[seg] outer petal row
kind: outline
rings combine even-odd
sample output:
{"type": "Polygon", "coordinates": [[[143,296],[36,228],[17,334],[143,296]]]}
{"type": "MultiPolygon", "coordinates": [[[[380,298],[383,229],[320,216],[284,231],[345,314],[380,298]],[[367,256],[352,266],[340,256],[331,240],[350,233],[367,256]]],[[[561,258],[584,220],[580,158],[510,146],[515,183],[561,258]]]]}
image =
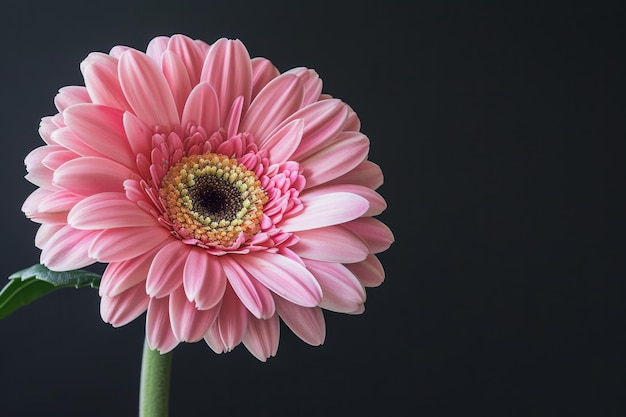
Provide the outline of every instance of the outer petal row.
{"type": "Polygon", "coordinates": [[[123,93],[118,74],[118,59],[106,54],[100,53],[91,53],[81,64],[81,69],[87,90],[91,99],[95,103],[100,104],[125,111],[130,110],[130,106],[123,93]]]}
{"type": "Polygon", "coordinates": [[[243,107],[245,112],[250,104],[252,84],[252,67],[249,55],[245,47],[241,41],[237,40],[220,39],[212,45],[206,57],[200,78],[200,81],[205,81],[215,88],[220,106],[221,121],[223,126],[231,105],[237,97],[242,96],[244,100],[243,107]]]}
{"type": "Polygon", "coordinates": [[[120,57],[118,70],[121,87],[124,94],[135,114],[142,120],[152,126],[160,126],[173,131],[179,126],[180,122],[175,102],[164,75],[154,62],[144,54],[131,49],[123,53],[120,57]]]}

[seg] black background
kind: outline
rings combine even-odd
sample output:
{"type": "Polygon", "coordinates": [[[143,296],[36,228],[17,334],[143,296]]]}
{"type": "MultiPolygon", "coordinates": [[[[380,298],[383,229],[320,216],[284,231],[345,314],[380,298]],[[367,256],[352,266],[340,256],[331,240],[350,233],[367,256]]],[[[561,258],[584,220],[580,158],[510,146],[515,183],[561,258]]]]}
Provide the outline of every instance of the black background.
{"type": "MultiPolygon", "coordinates": [[[[107,51],[118,43],[144,50],[153,36],[181,33],[213,43],[220,36],[242,39],[252,56],[266,56],[282,71],[299,65],[317,69],[324,81],[324,91],[344,100],[356,110],[371,141],[370,159],[382,166],[386,180],[380,191],[390,208],[380,217],[395,232],[396,244],[380,256],[388,276],[383,286],[369,290],[366,312],[361,317],[327,313],[327,339],[323,347],[309,347],[283,327],[278,356],[261,364],[241,346],[231,353],[217,356],[203,343],[179,346],[174,353],[170,415],[393,416],[519,415],[524,416],[616,416],[625,414],[624,308],[623,236],[618,227],[624,211],[617,198],[623,193],[624,123],[624,7],[618,3],[552,6],[541,3],[421,2],[231,1],[1,2],[1,105],[2,277],[38,261],[39,251],[32,245],[36,227],[19,210],[33,186],[24,180],[23,156],[42,143],[36,133],[40,117],[55,113],[52,100],[59,87],[83,84],[78,65],[90,51],[107,51]]],[[[100,321],[96,290],[82,289],[56,292],[0,322],[0,416],[136,416],[144,318],[117,330],[100,321]]]]}

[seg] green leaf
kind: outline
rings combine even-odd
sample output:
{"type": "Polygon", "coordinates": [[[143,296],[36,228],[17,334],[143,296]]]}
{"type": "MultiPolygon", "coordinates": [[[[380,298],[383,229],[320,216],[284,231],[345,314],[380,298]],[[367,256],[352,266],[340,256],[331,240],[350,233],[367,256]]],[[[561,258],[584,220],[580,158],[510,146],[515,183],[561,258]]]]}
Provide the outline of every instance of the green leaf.
{"type": "Polygon", "coordinates": [[[23,306],[29,304],[35,300],[59,288],[70,287],[80,288],[89,285],[94,288],[98,288],[101,278],[98,274],[83,270],[78,270],[58,272],[50,270],[44,266],[38,264],[12,274],[9,278],[9,282],[0,292],[0,319],[4,318],[18,309],[23,306]]]}

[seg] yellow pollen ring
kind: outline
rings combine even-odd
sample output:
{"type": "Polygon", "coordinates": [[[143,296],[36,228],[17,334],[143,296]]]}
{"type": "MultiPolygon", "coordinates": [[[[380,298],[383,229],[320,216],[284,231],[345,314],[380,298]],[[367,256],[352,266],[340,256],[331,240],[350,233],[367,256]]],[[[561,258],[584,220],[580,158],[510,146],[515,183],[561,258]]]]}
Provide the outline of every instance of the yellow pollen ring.
{"type": "Polygon", "coordinates": [[[209,153],[202,155],[195,155],[182,158],[176,165],[171,166],[161,182],[160,196],[165,206],[168,219],[179,235],[185,239],[193,238],[209,246],[231,247],[236,241],[241,233],[247,238],[259,232],[263,211],[263,205],[268,199],[257,176],[236,160],[220,154],[209,153]]]}

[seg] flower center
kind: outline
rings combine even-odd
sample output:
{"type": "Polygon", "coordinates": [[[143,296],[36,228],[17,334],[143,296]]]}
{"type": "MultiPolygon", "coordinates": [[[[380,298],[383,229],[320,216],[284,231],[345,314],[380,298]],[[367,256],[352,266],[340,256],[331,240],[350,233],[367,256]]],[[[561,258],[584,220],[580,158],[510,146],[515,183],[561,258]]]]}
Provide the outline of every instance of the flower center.
{"type": "Polygon", "coordinates": [[[204,246],[232,247],[238,240],[246,239],[259,231],[262,215],[263,204],[268,200],[257,176],[236,160],[221,154],[208,153],[203,155],[195,155],[182,158],[177,164],[171,166],[161,182],[160,196],[165,206],[168,219],[182,239],[191,239],[204,246]]]}

